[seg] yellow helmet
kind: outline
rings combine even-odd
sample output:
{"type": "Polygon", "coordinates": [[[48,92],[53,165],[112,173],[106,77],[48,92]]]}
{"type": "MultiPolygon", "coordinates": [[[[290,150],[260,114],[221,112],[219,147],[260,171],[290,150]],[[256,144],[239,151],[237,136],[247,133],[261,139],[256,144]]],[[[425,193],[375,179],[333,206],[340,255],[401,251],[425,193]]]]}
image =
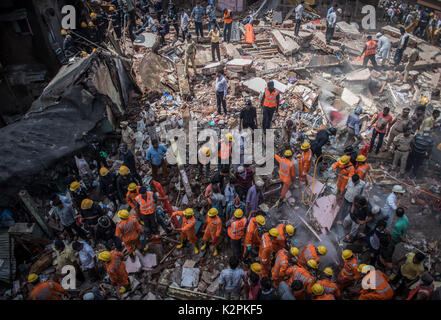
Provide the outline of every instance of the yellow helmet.
{"type": "Polygon", "coordinates": [[[121,166],[119,169],[119,174],[123,176],[125,176],[129,174],[130,173],[130,169],[126,166],[121,166]]]}
{"type": "Polygon", "coordinates": [[[324,289],[322,285],[318,283],[315,283],[312,287],[311,289],[313,294],[317,296],[323,295],[324,291],[324,289]]]}
{"type": "Polygon", "coordinates": [[[65,29],[61,29],[61,33],[60,31],[61,35],[65,36],[63,35],[67,35],[67,31],[65,29]]]}
{"type": "Polygon", "coordinates": [[[93,201],[91,199],[85,198],[87,199],[83,199],[81,203],[81,209],[86,210],[91,208],[93,204],[93,201]]]}
{"type": "Polygon", "coordinates": [[[82,58],[88,57],[86,56],[88,55],[86,51],[81,51],[82,58]]]}
{"type": "Polygon", "coordinates": [[[233,135],[231,133],[227,133],[225,136],[230,142],[233,141],[233,135]]]}
{"type": "Polygon", "coordinates": [[[315,269],[319,268],[318,267],[318,264],[316,260],[312,259],[311,259],[307,261],[307,265],[312,268],[315,269]]]}
{"type": "Polygon", "coordinates": [[[432,12],[428,15],[431,17],[435,16],[434,15],[434,13],[432,12]]]}
{"type": "Polygon", "coordinates": [[[434,35],[438,35],[440,31],[440,29],[438,29],[434,31],[434,35]]]}
{"type": "Polygon", "coordinates": [[[256,263],[252,263],[250,267],[251,270],[256,273],[260,273],[262,269],[262,267],[260,263],[254,262],[256,263]]]}
{"type": "Polygon", "coordinates": [[[103,167],[101,167],[100,170],[100,174],[101,176],[105,176],[110,172],[107,168],[103,167]]]}
{"type": "Polygon", "coordinates": [[[28,279],[27,279],[29,283],[33,283],[35,281],[39,278],[38,274],[34,273],[30,273],[32,274],[29,274],[28,279]]]}
{"type": "Polygon", "coordinates": [[[289,236],[293,236],[295,231],[295,229],[292,225],[288,224],[289,225],[286,225],[285,229],[287,233],[289,236]]]}
{"type": "Polygon", "coordinates": [[[345,261],[346,260],[352,257],[353,256],[353,252],[351,250],[347,249],[345,251],[344,249],[342,253],[342,257],[345,261]]]}
{"type": "Polygon", "coordinates": [[[363,267],[362,267],[360,272],[363,274],[367,274],[368,273],[372,270],[376,270],[375,269],[373,266],[369,265],[363,265],[363,267]]]}
{"type": "Polygon", "coordinates": [[[191,208],[188,208],[184,210],[184,215],[187,216],[193,216],[194,212],[195,211],[191,208]]]}
{"type": "Polygon", "coordinates": [[[90,18],[93,20],[96,19],[97,16],[95,12],[91,12],[90,14],[90,18]]]}
{"type": "Polygon", "coordinates": [[[284,152],[284,156],[287,157],[291,157],[293,154],[291,150],[287,150],[284,152]]]}
{"type": "Polygon", "coordinates": [[[365,264],[360,264],[357,269],[359,272],[362,272],[363,268],[367,265],[365,264]]]}
{"type": "Polygon", "coordinates": [[[347,164],[350,160],[350,156],[346,155],[343,156],[339,158],[341,159],[338,160],[341,165],[343,165],[347,164]]]}
{"type": "Polygon", "coordinates": [[[211,156],[210,155],[210,149],[207,147],[202,147],[201,149],[201,153],[203,154],[207,157],[211,156]]]}
{"type": "Polygon", "coordinates": [[[426,105],[429,101],[430,100],[426,97],[422,97],[420,102],[422,106],[423,104],[423,106],[426,105]]]}
{"type": "Polygon", "coordinates": [[[92,53],[98,50],[96,49],[98,48],[93,48],[92,51],[92,53]]]}
{"type": "Polygon", "coordinates": [[[269,234],[273,237],[279,237],[279,232],[277,228],[272,228],[269,230],[269,234]]]}
{"type": "Polygon", "coordinates": [[[122,219],[128,219],[129,215],[129,212],[126,210],[122,210],[118,211],[118,217],[122,219]]]}
{"type": "Polygon", "coordinates": [[[212,208],[208,210],[208,215],[209,217],[213,217],[217,215],[218,213],[218,209],[216,208],[212,208]]]}
{"type": "Polygon", "coordinates": [[[70,191],[74,191],[78,189],[80,187],[80,183],[77,181],[75,181],[71,183],[70,186],[70,191]]]}
{"type": "Polygon", "coordinates": [[[131,182],[128,186],[128,191],[132,191],[136,190],[137,186],[138,188],[137,184],[132,182],[132,184],[131,182]]]}
{"type": "Polygon", "coordinates": [[[111,12],[116,10],[114,6],[112,4],[109,8],[109,12],[110,10],[111,12]]]}
{"type": "Polygon", "coordinates": [[[103,251],[98,254],[98,259],[105,262],[109,262],[111,259],[111,255],[109,251],[103,251]]]}
{"type": "Polygon", "coordinates": [[[89,27],[94,27],[95,26],[93,22],[91,20],[88,24],[89,27]]]}
{"type": "Polygon", "coordinates": [[[317,248],[320,255],[325,255],[327,252],[327,248],[324,246],[318,246],[318,248],[317,248]]]}
{"type": "Polygon", "coordinates": [[[236,209],[234,213],[234,216],[237,218],[242,218],[243,216],[243,210],[241,209],[236,209]]]}
{"type": "Polygon", "coordinates": [[[296,257],[300,254],[300,250],[296,247],[291,247],[290,250],[291,254],[296,257]]]}
{"type": "Polygon", "coordinates": [[[359,162],[365,162],[367,158],[366,157],[366,156],[360,154],[360,155],[357,156],[356,161],[359,162]]]}
{"type": "Polygon", "coordinates": [[[301,146],[302,151],[303,150],[307,150],[310,149],[310,143],[306,142],[304,142],[301,146]]]}
{"type": "Polygon", "coordinates": [[[265,217],[261,215],[259,215],[255,217],[256,222],[260,225],[263,226],[265,225],[266,221],[265,217]]]}
{"type": "Polygon", "coordinates": [[[82,23],[81,21],[81,26],[82,28],[86,28],[87,27],[87,23],[83,21],[82,23]]]}
{"type": "Polygon", "coordinates": [[[328,267],[323,270],[323,271],[326,275],[331,276],[333,276],[333,272],[332,268],[328,267]]]}

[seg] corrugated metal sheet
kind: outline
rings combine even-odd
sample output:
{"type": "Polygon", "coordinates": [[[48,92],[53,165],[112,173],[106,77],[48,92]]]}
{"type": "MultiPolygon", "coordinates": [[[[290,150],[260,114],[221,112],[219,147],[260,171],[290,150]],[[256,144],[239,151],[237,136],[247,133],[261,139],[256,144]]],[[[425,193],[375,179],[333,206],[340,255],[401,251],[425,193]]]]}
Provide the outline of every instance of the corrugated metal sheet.
{"type": "Polygon", "coordinates": [[[9,237],[8,228],[0,228],[0,281],[7,283],[11,283],[10,279],[14,280],[15,276],[16,266],[16,262],[14,256],[14,241],[12,237],[9,237]]]}

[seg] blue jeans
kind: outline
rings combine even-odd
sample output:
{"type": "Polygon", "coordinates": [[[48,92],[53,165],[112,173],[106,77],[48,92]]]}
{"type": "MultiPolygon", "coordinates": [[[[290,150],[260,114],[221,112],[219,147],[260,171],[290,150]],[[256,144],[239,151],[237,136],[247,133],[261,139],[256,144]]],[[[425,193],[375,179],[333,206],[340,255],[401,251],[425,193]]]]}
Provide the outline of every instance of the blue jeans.
{"type": "Polygon", "coordinates": [[[385,134],[385,133],[378,132],[376,129],[373,129],[373,132],[372,137],[370,142],[370,146],[369,153],[372,151],[374,146],[377,135],[379,135],[379,140],[376,149],[376,154],[378,154],[380,149],[382,145],[385,134]]]}
{"type": "Polygon", "coordinates": [[[232,26],[232,22],[228,24],[226,23],[224,23],[223,31],[223,35],[224,41],[228,42],[228,43],[230,42],[232,26]]]}

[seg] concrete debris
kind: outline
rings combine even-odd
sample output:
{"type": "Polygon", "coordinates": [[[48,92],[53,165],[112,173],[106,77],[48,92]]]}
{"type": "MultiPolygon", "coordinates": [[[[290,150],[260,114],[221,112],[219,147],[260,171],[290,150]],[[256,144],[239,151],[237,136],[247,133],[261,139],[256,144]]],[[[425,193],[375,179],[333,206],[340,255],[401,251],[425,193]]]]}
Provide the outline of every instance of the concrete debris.
{"type": "Polygon", "coordinates": [[[371,76],[371,73],[368,67],[363,69],[359,70],[354,70],[354,71],[349,73],[345,76],[345,80],[348,81],[369,81],[371,76]]]}
{"type": "MultiPolygon", "coordinates": [[[[254,78],[243,82],[243,86],[250,91],[257,94],[264,93],[264,92],[266,88],[267,82],[265,79],[261,78],[254,78]]],[[[282,93],[286,92],[287,86],[280,82],[276,80],[272,80],[274,83],[275,88],[279,90],[282,93]]]]}
{"type": "Polygon", "coordinates": [[[183,267],[182,272],[181,287],[189,287],[193,288],[198,286],[200,273],[200,269],[198,268],[189,268],[183,267]]]}
{"type": "Polygon", "coordinates": [[[153,48],[156,43],[157,43],[158,39],[158,35],[154,33],[147,32],[143,32],[145,33],[141,33],[135,40],[134,43],[134,47],[140,47],[153,48]]]}
{"type": "Polygon", "coordinates": [[[361,35],[357,27],[352,24],[348,24],[348,23],[344,21],[340,21],[336,23],[336,29],[342,32],[347,36],[353,39],[358,39],[360,36],[361,35]]]}
{"type": "Polygon", "coordinates": [[[348,88],[344,88],[342,93],[341,98],[345,103],[352,107],[356,105],[360,102],[360,97],[358,96],[349,89],[348,88]]]}
{"type": "Polygon", "coordinates": [[[286,56],[290,56],[296,53],[300,50],[300,46],[298,45],[296,41],[289,37],[284,37],[284,36],[281,32],[277,30],[273,30],[271,33],[271,36],[274,41],[277,45],[281,52],[286,56]]]}

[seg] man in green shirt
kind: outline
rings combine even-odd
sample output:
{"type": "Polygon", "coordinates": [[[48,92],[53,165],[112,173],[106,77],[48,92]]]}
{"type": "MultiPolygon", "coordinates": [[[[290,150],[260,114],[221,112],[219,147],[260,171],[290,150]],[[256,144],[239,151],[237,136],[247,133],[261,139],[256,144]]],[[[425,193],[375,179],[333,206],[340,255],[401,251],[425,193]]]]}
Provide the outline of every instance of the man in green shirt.
{"type": "Polygon", "coordinates": [[[395,224],[392,234],[392,237],[396,244],[397,243],[402,242],[406,242],[406,233],[408,226],[408,219],[406,215],[404,213],[404,208],[400,207],[396,209],[396,215],[398,219],[395,224]]]}

